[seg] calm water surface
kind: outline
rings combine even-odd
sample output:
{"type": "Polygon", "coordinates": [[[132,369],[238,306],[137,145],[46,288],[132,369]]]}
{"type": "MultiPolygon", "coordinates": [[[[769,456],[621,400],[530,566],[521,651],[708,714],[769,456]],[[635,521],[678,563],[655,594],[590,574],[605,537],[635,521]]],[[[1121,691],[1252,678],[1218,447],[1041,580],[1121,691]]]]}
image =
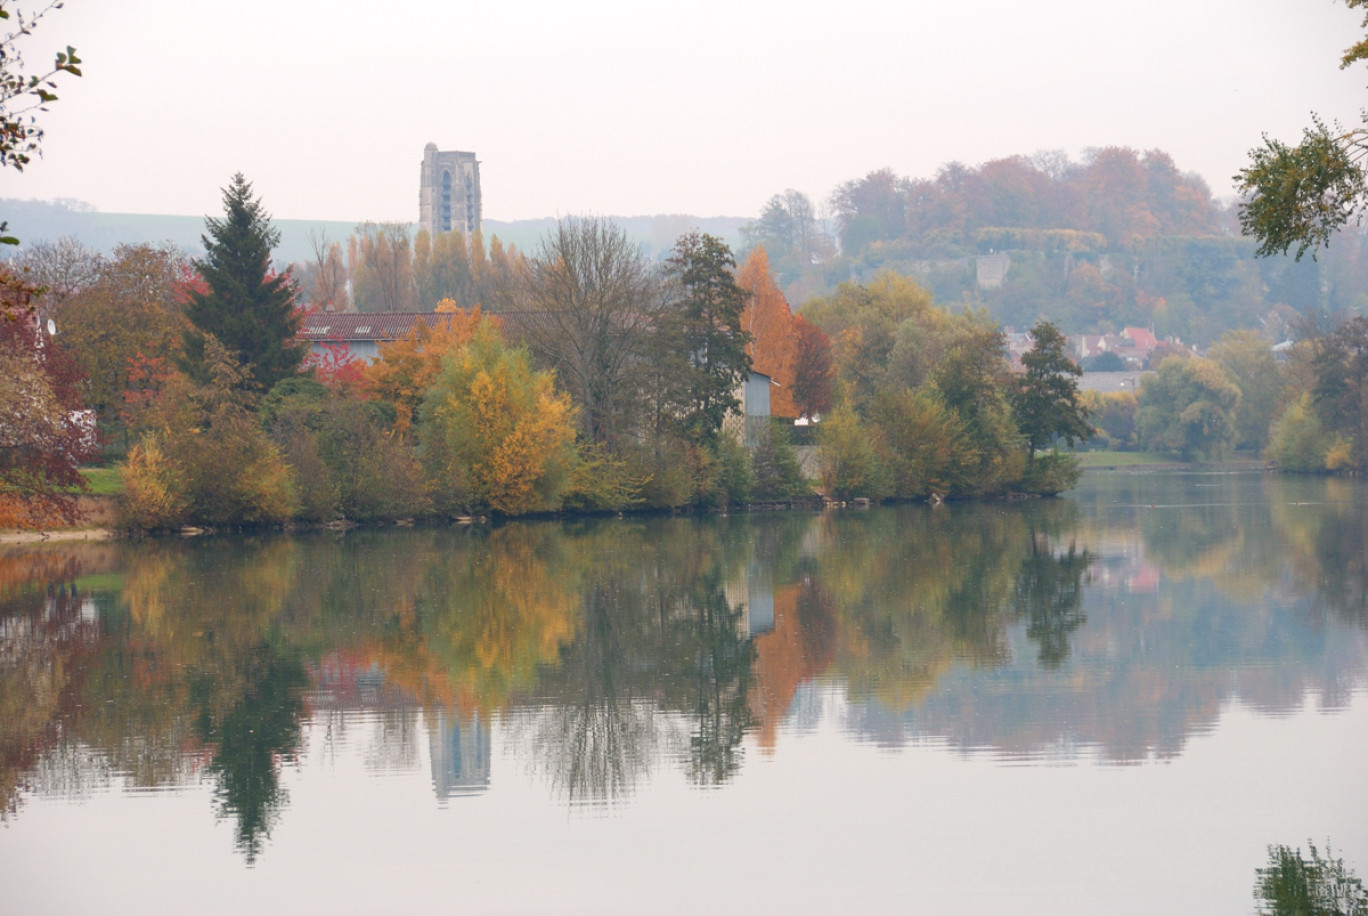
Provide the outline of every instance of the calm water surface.
{"type": "Polygon", "coordinates": [[[499,527],[0,549],[0,912],[831,912],[1248,913],[1268,844],[1329,840],[1359,876],[1368,875],[1368,495],[1355,481],[1153,473],[1092,473],[1070,497],[1051,501],[709,518],[510,524],[499,527]]]}

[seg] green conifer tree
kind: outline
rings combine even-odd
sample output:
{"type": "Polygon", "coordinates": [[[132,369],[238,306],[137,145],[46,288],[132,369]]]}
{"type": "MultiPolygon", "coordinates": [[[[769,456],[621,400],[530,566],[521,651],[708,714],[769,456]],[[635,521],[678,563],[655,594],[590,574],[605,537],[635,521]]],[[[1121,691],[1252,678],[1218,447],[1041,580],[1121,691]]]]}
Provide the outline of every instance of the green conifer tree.
{"type": "Polygon", "coordinates": [[[225,216],[218,219],[206,217],[207,236],[202,236],[207,256],[195,263],[205,288],[192,291],[185,312],[193,326],[184,333],[183,369],[202,381],[206,371],[205,337],[211,334],[235,354],[262,390],[269,390],[276,382],[296,374],[306,351],[294,343],[300,319],[295,309],[296,291],[289,273],[275,274],[270,265],[270,253],[280,239],[260,201],[253,197],[251,184],[238,172],[223,193],[225,216]]]}
{"type": "Polygon", "coordinates": [[[733,273],[736,264],[728,246],[715,236],[694,232],[679,238],[667,263],[667,272],[676,285],[677,301],[663,314],[659,336],[665,350],[659,360],[673,364],[669,386],[674,410],[688,436],[698,442],[715,442],[727,414],[739,410],[741,403],[735,393],[751,369],[750,358],[745,349],[750,337],[740,324],[748,295],[738,286],[733,273]]]}
{"type": "Polygon", "coordinates": [[[1026,441],[1028,466],[1033,464],[1036,451],[1058,438],[1070,445],[1090,438],[1093,434],[1088,411],[1080,400],[1077,379],[1083,372],[1067,355],[1067,339],[1051,321],[1042,320],[1033,327],[1034,348],[1022,355],[1021,361],[1025,371],[1014,379],[1015,385],[1012,391],[1012,405],[1018,426],[1026,441]]]}

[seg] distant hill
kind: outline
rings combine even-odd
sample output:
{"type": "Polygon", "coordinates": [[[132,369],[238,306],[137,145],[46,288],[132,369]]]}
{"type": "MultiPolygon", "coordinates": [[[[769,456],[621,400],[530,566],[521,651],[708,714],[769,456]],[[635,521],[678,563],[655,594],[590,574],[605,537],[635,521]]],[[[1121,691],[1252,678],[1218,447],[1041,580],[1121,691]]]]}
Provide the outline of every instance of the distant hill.
{"type": "MultiPolygon", "coordinates": [[[[45,201],[0,199],[0,213],[24,243],[55,240],[68,235],[91,249],[108,252],[120,244],[170,242],[193,254],[201,253],[204,216],[102,213],[78,201],[45,201]]],[[[653,216],[611,217],[631,238],[648,247],[653,257],[660,257],[680,235],[694,228],[721,237],[735,249],[740,241],[740,227],[749,220],[739,217],[697,217],[686,215],[661,215],[653,216]]],[[[345,242],[355,228],[356,222],[273,219],[273,223],[281,232],[281,242],[275,253],[277,261],[285,263],[308,260],[312,254],[309,232],[323,233],[329,240],[345,242]]],[[[556,224],[554,218],[506,222],[485,220],[485,236],[497,235],[504,244],[534,252],[544,234],[556,224]]]]}

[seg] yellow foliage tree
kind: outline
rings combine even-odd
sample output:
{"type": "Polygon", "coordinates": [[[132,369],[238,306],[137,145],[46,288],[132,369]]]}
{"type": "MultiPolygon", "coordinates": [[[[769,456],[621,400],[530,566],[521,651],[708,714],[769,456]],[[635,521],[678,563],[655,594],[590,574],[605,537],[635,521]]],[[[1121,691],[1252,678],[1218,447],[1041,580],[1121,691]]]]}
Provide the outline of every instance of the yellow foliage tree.
{"type": "Polygon", "coordinates": [[[137,529],[154,529],[172,526],[184,518],[189,508],[183,492],[184,483],[179,471],[164,453],[161,443],[155,435],[148,435],[129,451],[126,463],[120,469],[124,490],[121,510],[123,523],[137,529]]]}
{"type": "Polygon", "coordinates": [[[204,352],[211,378],[202,384],[182,373],[171,374],[164,387],[138,415],[143,429],[139,448],[133,449],[121,471],[127,490],[121,509],[122,523],[130,527],[162,527],[190,522],[228,525],[275,524],[291,519],[297,509],[292,469],[262,429],[241,388],[244,369],[214,337],[207,336],[204,352]]]}
{"type": "Polygon", "coordinates": [[[474,512],[489,509],[509,515],[557,509],[574,463],[574,410],[567,396],[554,392],[553,374],[533,371],[526,349],[506,347],[496,328],[487,319],[476,322],[471,342],[444,357],[441,373],[424,402],[424,446],[429,469],[448,507],[474,512]]]}
{"type": "Polygon", "coordinates": [[[365,370],[364,389],[371,397],[394,404],[397,413],[396,430],[403,433],[410,429],[425,395],[435,382],[441,369],[443,357],[472,340],[476,326],[498,320],[483,315],[478,305],[469,311],[459,308],[452,299],[442,299],[432,320],[419,320],[410,332],[401,339],[379,345],[380,359],[365,370]]]}

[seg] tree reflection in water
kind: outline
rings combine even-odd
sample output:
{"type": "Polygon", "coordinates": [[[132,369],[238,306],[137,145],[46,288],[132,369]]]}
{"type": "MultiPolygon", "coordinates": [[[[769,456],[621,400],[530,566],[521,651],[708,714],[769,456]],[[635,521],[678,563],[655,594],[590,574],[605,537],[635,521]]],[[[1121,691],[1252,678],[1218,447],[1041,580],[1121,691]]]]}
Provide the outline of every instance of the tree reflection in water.
{"type": "Polygon", "coordinates": [[[1031,524],[1028,537],[1029,551],[1022,560],[1011,602],[1013,615],[1026,621],[1026,635],[1038,645],[1038,661],[1047,669],[1058,669],[1070,655],[1070,635],[1087,619],[1082,609],[1083,580],[1097,556],[1071,541],[1064,552],[1055,553],[1046,532],[1031,524]]]}
{"type": "Polygon", "coordinates": [[[1304,856],[1300,850],[1281,845],[1269,846],[1269,864],[1257,870],[1254,897],[1260,904],[1259,913],[1268,916],[1368,916],[1368,895],[1361,881],[1342,859],[1335,858],[1328,842],[1323,857],[1313,843],[1308,842],[1309,858],[1304,856]]]}
{"type": "Polygon", "coordinates": [[[221,685],[208,678],[194,678],[191,690],[197,709],[196,730],[212,754],[209,769],[218,780],[216,795],[222,815],[237,819],[236,843],[250,865],[254,863],[287,797],[279,778],[280,761],[293,758],[299,748],[300,722],[303,712],[301,693],[309,680],[297,650],[280,651],[265,642],[247,650],[237,658],[235,696],[224,709],[221,685]]]}
{"type": "Polygon", "coordinates": [[[537,693],[539,701],[516,715],[516,731],[535,751],[528,758],[570,802],[609,802],[629,795],[658,759],[683,757],[693,780],[703,785],[723,781],[739,765],[739,749],[750,720],[746,699],[751,655],[740,606],[729,603],[723,583],[744,574],[748,544],[736,542],[737,525],[719,520],[641,523],[588,523],[567,528],[583,577],[575,638],[562,648],[557,664],[541,668],[537,693]]]}
{"type": "Polygon", "coordinates": [[[656,638],[650,631],[653,616],[643,613],[642,593],[624,588],[620,570],[608,569],[584,591],[580,624],[574,641],[562,651],[559,664],[544,668],[539,692],[545,700],[527,707],[514,720],[535,749],[527,758],[544,771],[555,791],[572,803],[610,801],[629,795],[636,783],[648,773],[661,737],[662,720],[657,714],[643,672],[656,638]]]}
{"type": "Polygon", "coordinates": [[[235,818],[237,845],[255,862],[286,804],[280,768],[299,751],[303,720],[363,713],[381,726],[366,765],[394,770],[422,766],[417,723],[424,722],[439,799],[490,787],[491,733],[572,805],[627,798],[657,767],[676,767],[696,786],[724,785],[739,770],[748,738],[769,754],[801,686],[819,679],[843,692],[852,712],[847,727],[891,743],[930,733],[952,744],[1024,753],[1091,741],[1121,761],[1181,752],[1187,734],[1212,722],[1232,693],[1267,708],[1292,708],[1312,684],[1342,699],[1363,677],[1362,641],[1328,638],[1324,623],[1364,627],[1364,487],[1347,481],[1148,480],[1149,491],[1104,492],[1138,485],[1117,477],[1078,498],[1014,505],[905,506],[869,512],[515,524],[471,530],[427,530],[106,546],[98,552],[0,551],[0,794],[11,811],[26,793],[83,791],[114,782],[132,786],[184,785],[211,776],[220,815],[235,818]],[[1152,570],[1115,578],[1115,568],[1152,570]]]}
{"type": "Polygon", "coordinates": [[[701,786],[719,786],[734,774],[740,763],[740,744],[751,723],[747,700],[754,649],[741,630],[743,608],[730,605],[719,581],[706,578],[693,590],[670,629],[676,649],[667,660],[665,706],[687,713],[693,722],[689,739],[688,767],[692,781],[701,786]]]}

